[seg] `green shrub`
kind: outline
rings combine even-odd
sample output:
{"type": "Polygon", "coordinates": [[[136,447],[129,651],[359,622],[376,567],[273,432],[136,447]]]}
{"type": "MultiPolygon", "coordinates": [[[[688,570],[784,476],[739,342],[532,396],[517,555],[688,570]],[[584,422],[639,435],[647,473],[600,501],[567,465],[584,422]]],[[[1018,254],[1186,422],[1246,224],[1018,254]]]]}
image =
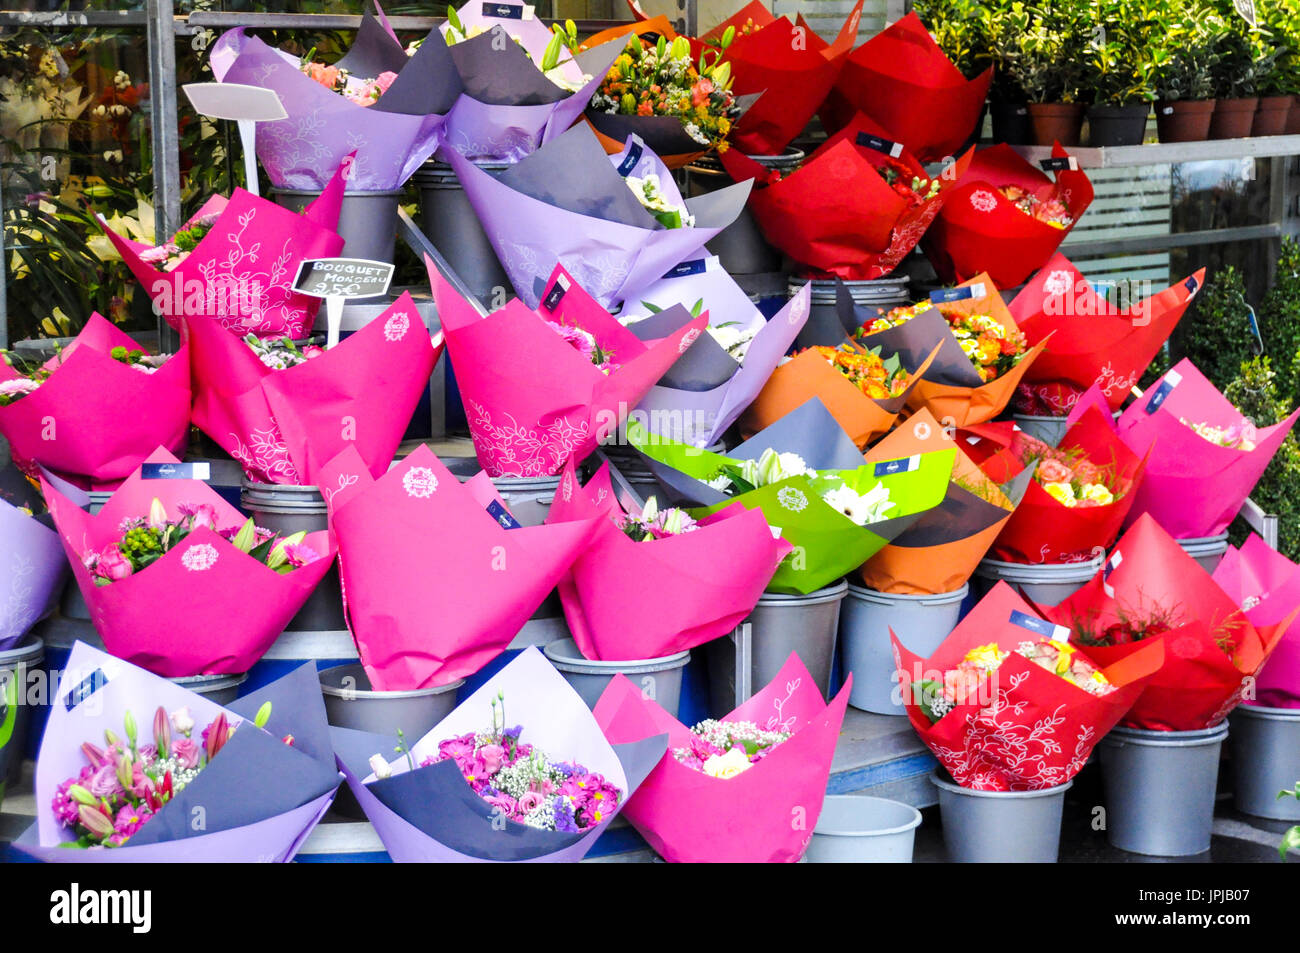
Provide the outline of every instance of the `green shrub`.
{"type": "Polygon", "coordinates": [[[1249,325],[1249,308],[1241,275],[1233,267],[1226,267],[1213,274],[1179,323],[1170,341],[1174,361],[1187,356],[1221,391],[1239,376],[1243,363],[1256,358],[1256,342],[1249,325]]]}
{"type": "MultiPolygon", "coordinates": [[[[1293,431],[1285,440],[1250,496],[1265,512],[1279,516],[1279,550],[1293,561],[1300,560],[1300,446],[1293,431]]],[[[1225,395],[1239,410],[1259,427],[1271,426],[1290,413],[1289,403],[1280,399],[1276,389],[1275,376],[1269,357],[1258,357],[1241,363],[1238,377],[1225,388],[1225,395]]],[[[1231,529],[1233,541],[1238,543],[1246,538],[1249,530],[1243,520],[1237,519],[1231,529]]]]}
{"type": "Polygon", "coordinates": [[[1276,378],[1277,391],[1285,401],[1294,405],[1300,397],[1300,367],[1297,363],[1300,353],[1300,241],[1289,237],[1283,239],[1273,286],[1264,297],[1258,310],[1259,325],[1266,352],[1277,361],[1276,378]]]}

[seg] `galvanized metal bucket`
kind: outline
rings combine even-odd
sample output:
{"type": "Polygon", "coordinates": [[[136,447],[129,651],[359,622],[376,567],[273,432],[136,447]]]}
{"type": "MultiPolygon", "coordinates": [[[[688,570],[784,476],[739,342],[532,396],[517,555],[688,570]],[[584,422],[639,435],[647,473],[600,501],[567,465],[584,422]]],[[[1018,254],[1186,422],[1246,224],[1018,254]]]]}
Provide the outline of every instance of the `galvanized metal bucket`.
{"type": "MultiPolygon", "coordinates": [[[[794,345],[799,348],[822,344],[835,343],[825,339],[823,328],[838,328],[849,334],[856,329],[856,325],[841,318],[836,305],[838,282],[834,279],[814,279],[791,277],[788,284],[789,295],[793,296],[807,284],[811,285],[809,318],[794,345]]],[[[887,310],[910,303],[910,278],[905,275],[896,275],[887,278],[871,280],[849,280],[843,282],[857,306],[887,310]]]]}
{"type": "Polygon", "coordinates": [[[546,645],[543,650],[548,660],[590,707],[594,708],[604,690],[616,674],[623,674],[639,687],[645,697],[655,702],[676,718],[680,701],[683,669],[690,660],[689,650],[665,657],[637,660],[603,661],[588,660],[581,653],[573,639],[565,638],[546,645]]]}
{"type": "Polygon", "coordinates": [[[1073,781],[1054,787],[1032,791],[984,791],[965,788],[955,784],[942,768],[936,768],[930,779],[938,789],[944,841],[950,861],[961,863],[1055,863],[1058,857],[1065,792],[1072,786],[1073,781]]]}
{"type": "MultiPolygon", "coordinates": [[[[404,192],[399,190],[348,193],[343,195],[337,231],[344,238],[345,244],[338,257],[343,257],[388,262],[393,262],[398,222],[398,208],[404,192]]],[[[321,195],[319,191],[272,189],[269,194],[277,204],[299,213],[321,195]]]]}
{"type": "Polygon", "coordinates": [[[218,705],[226,705],[238,698],[240,686],[247,680],[247,673],[219,674],[169,678],[176,685],[206,697],[218,705]]]}
{"type": "Polygon", "coordinates": [[[1243,813],[1276,820],[1300,821],[1300,799],[1278,796],[1281,790],[1293,791],[1300,778],[1300,709],[1275,708],[1244,704],[1237,707],[1230,716],[1235,806],[1243,813]]]}
{"type": "Polygon", "coordinates": [[[1068,428],[1067,417],[1039,416],[1035,415],[1013,414],[1013,421],[1020,429],[1030,436],[1042,441],[1052,447],[1056,447],[1068,428]]]}
{"type": "MultiPolygon", "coordinates": [[[[468,287],[489,310],[502,304],[513,295],[513,287],[492,246],[455,172],[449,164],[431,159],[411,177],[420,195],[421,229],[468,287]]],[[[496,176],[510,167],[510,162],[473,160],[479,169],[496,176]]]]}
{"type": "Polygon", "coordinates": [[[1212,574],[1222,559],[1228,547],[1228,532],[1216,536],[1200,538],[1189,538],[1176,540],[1186,553],[1194,558],[1207,572],[1212,574]]]}
{"type": "Polygon", "coordinates": [[[1099,748],[1105,793],[1107,839],[1112,846],[1133,853],[1158,856],[1190,856],[1210,849],[1221,746],[1229,731],[1226,721],[1214,727],[1195,731],[1154,731],[1116,726],[1100,741],[1099,748]]]}
{"type": "Polygon", "coordinates": [[[1038,605],[1054,606],[1069,597],[1093,577],[1103,564],[1104,555],[1100,555],[1092,560],[1074,563],[1048,563],[1034,564],[1014,563],[991,559],[982,560],[975,570],[974,579],[980,598],[1000,581],[1006,582],[1031,602],[1038,605]]]}
{"type": "MultiPolygon", "coordinates": [[[[725,271],[734,275],[780,272],[783,260],[780,252],[768,244],[747,206],[732,224],[723,229],[706,247],[711,254],[718,256],[725,271]]],[[[717,158],[712,156],[699,159],[685,168],[688,196],[693,197],[713,192],[730,185],[733,181],[717,158]]],[[[796,170],[804,162],[805,152],[788,146],[779,157],[758,155],[748,157],[769,170],[777,171],[784,177],[796,170]]]]}
{"type": "Polygon", "coordinates": [[[7,740],[0,745],[0,780],[8,787],[19,784],[32,709],[28,692],[30,677],[41,667],[44,660],[44,643],[40,638],[29,634],[21,645],[0,652],[0,726],[9,725],[7,731],[0,727],[0,734],[8,734],[7,740]],[[12,721],[9,710],[12,704],[12,721]]]}
{"type": "Polygon", "coordinates": [[[958,624],[962,602],[969,591],[968,584],[950,593],[918,595],[884,593],[849,583],[840,614],[839,634],[844,670],[854,675],[848,703],[856,708],[883,715],[904,715],[890,636],[891,629],[907,649],[922,658],[928,658],[958,624]]]}
{"type": "Polygon", "coordinates": [[[911,863],[916,829],[921,824],[922,815],[916,808],[898,801],[864,795],[827,795],[805,855],[810,863],[911,863]]]}
{"type": "MultiPolygon", "coordinates": [[[[75,577],[70,574],[62,592],[59,610],[61,614],[70,619],[89,621],[91,617],[89,609],[75,577]]],[[[91,515],[97,514],[112,495],[112,491],[89,491],[89,503],[86,508],[91,515]]]]}

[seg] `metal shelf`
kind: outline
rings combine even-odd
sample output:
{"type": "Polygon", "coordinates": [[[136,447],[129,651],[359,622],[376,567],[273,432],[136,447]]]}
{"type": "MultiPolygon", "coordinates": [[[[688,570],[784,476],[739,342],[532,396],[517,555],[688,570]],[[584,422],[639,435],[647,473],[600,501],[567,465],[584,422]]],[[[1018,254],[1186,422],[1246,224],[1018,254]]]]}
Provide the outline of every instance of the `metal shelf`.
{"type": "MultiPolygon", "coordinates": [[[[1171,164],[1199,161],[1225,160],[1254,157],[1259,158],[1300,155],[1300,134],[1236,139],[1173,143],[1149,143],[1133,146],[1068,148],[1068,152],[1077,159],[1081,168],[1088,169],[1116,168],[1171,164]]],[[[1051,146],[1011,146],[1019,154],[1033,164],[1052,155],[1051,146]]]]}

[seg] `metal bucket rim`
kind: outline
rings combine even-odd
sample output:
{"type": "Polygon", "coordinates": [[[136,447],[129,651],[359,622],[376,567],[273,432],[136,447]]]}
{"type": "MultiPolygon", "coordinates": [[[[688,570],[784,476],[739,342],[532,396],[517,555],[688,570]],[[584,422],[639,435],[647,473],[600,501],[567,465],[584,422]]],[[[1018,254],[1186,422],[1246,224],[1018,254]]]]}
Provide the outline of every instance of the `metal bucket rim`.
{"type": "Polygon", "coordinates": [[[1300,708],[1282,708],[1242,703],[1230,713],[1230,717],[1239,715],[1258,720],[1294,722],[1300,723],[1300,708]]]}
{"type": "Polygon", "coordinates": [[[1128,745],[1140,747],[1173,748],[1207,747],[1220,744],[1229,736],[1229,726],[1226,719],[1218,724],[1209,728],[1186,731],[1160,731],[1127,727],[1117,725],[1101,739],[1101,743],[1113,747],[1128,745]]]}
{"type": "Polygon", "coordinates": [[[690,661],[690,649],[668,656],[645,659],[619,660],[590,660],[581,655],[575,640],[571,638],[564,638],[547,643],[543,648],[543,653],[557,670],[577,674],[610,676],[620,673],[646,674],[651,672],[670,671],[682,668],[690,661]],[[560,649],[570,646],[577,655],[558,655],[560,649]]]}
{"type": "Polygon", "coordinates": [[[430,697],[459,689],[466,682],[463,678],[438,686],[422,689],[383,691],[370,688],[353,688],[347,689],[326,683],[324,679],[327,674],[339,672],[346,669],[358,671],[365,680],[365,684],[370,685],[369,678],[366,674],[364,664],[359,662],[352,662],[323,669],[318,672],[318,681],[323,695],[340,698],[348,701],[359,700],[391,700],[396,699],[430,697]]]}
{"type": "Polygon", "coordinates": [[[9,669],[23,664],[38,663],[44,658],[45,643],[40,637],[29,635],[31,642],[25,642],[6,650],[0,650],[0,669],[9,669]]]}
{"type": "MultiPolygon", "coordinates": [[[[383,198],[404,195],[405,189],[398,189],[394,190],[370,190],[344,191],[343,199],[358,198],[362,199],[375,198],[383,198]]],[[[310,190],[292,189],[273,187],[268,191],[274,195],[299,196],[319,196],[323,194],[323,190],[310,190]]]]}
{"type": "Polygon", "coordinates": [[[1072,779],[1054,787],[1027,791],[988,791],[965,788],[944,777],[948,773],[941,767],[935,767],[929,775],[930,781],[943,792],[978,798],[1027,799],[1036,799],[1061,796],[1074,785],[1072,779]]]}
{"type": "Polygon", "coordinates": [[[320,495],[320,487],[315,485],[263,483],[249,480],[245,475],[241,479],[241,492],[245,490],[251,490],[255,492],[278,491],[308,491],[320,495]]]}
{"type": "Polygon", "coordinates": [[[806,594],[793,594],[764,592],[757,602],[755,606],[778,607],[787,607],[823,604],[842,600],[848,590],[848,584],[845,579],[829,586],[818,589],[806,594]]]}
{"type": "Polygon", "coordinates": [[[965,583],[958,589],[946,593],[924,594],[904,594],[886,593],[866,587],[856,585],[849,582],[846,598],[872,605],[885,606],[895,604],[929,606],[940,606],[960,602],[969,592],[969,583],[965,583]]]}
{"type": "Polygon", "coordinates": [[[1104,557],[1097,557],[1092,560],[1074,563],[1017,563],[991,559],[982,559],[975,569],[975,575],[985,578],[1033,583],[1044,582],[1064,582],[1075,581],[1076,577],[1084,581],[1092,578],[1104,563],[1104,557]],[[1031,578],[1017,578],[1017,576],[1028,576],[1031,578]]]}
{"type": "Polygon", "coordinates": [[[892,808],[899,808],[911,812],[911,819],[906,823],[890,828],[852,829],[831,830],[820,827],[825,816],[825,806],[813,831],[814,835],[834,837],[881,837],[901,834],[913,830],[921,824],[923,819],[921,812],[912,805],[896,800],[868,795],[850,794],[828,795],[824,798],[825,802],[835,801],[841,804],[846,804],[851,801],[865,805],[888,805],[892,808]]]}
{"type": "Polygon", "coordinates": [[[245,682],[248,677],[248,672],[242,673],[229,673],[173,677],[168,679],[178,686],[197,693],[201,693],[237,687],[245,682]]]}
{"type": "Polygon", "coordinates": [[[1211,555],[1226,552],[1229,533],[1225,532],[1215,536],[1177,539],[1176,542],[1190,555],[1211,555]]]}

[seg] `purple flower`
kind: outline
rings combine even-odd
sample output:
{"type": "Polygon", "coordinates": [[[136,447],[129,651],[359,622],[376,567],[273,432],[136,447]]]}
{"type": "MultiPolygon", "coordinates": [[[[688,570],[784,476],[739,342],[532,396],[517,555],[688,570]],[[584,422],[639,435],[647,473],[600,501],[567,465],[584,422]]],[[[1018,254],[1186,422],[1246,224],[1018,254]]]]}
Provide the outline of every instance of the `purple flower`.
{"type": "Polygon", "coordinates": [[[555,829],[561,832],[577,832],[579,829],[575,820],[573,807],[567,798],[559,797],[556,802],[554,811],[555,829]]]}
{"type": "Polygon", "coordinates": [[[124,791],[117,777],[116,767],[110,764],[106,764],[95,771],[85,786],[95,798],[105,798],[114,797],[124,791]]]}
{"type": "Polygon", "coordinates": [[[96,769],[88,765],[83,767],[77,776],[66,780],[59,785],[52,800],[52,807],[57,820],[65,827],[74,828],[79,821],[79,803],[69,795],[68,791],[71,786],[76,785],[83,787],[87,786],[96,769]]]}

